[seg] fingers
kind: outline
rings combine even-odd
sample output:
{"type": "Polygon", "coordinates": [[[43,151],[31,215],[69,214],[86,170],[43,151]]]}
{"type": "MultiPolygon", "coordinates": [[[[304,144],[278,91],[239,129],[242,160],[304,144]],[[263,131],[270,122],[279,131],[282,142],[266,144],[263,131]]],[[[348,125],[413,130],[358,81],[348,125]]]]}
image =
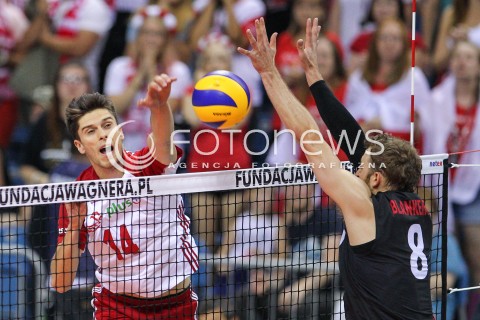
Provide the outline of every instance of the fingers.
{"type": "Polygon", "coordinates": [[[256,20],[255,23],[256,29],[257,41],[261,43],[261,44],[265,44],[268,43],[268,37],[265,25],[265,22],[263,17],[260,17],[262,18],[256,20]]]}
{"type": "Polygon", "coordinates": [[[304,48],[304,41],[303,39],[299,39],[297,42],[297,49],[299,50],[303,50],[304,48]]]}
{"type": "Polygon", "coordinates": [[[248,57],[249,57],[251,53],[250,51],[240,47],[238,47],[237,50],[239,53],[248,57]]]}
{"type": "MultiPolygon", "coordinates": [[[[306,23],[305,38],[306,36],[305,40],[307,44],[311,44],[312,39],[311,28],[312,23],[311,18],[308,18],[306,23]]],[[[298,41],[297,44],[298,46],[298,41]]]]}
{"type": "MultiPolygon", "coordinates": [[[[251,46],[254,50],[256,50],[258,49],[257,40],[253,35],[253,34],[249,28],[247,31],[247,39],[248,39],[251,46]]],[[[258,38],[258,34],[257,32],[257,36],[258,38]]]]}
{"type": "Polygon", "coordinates": [[[153,81],[149,84],[155,89],[160,90],[168,86],[173,82],[177,80],[175,77],[171,77],[166,74],[162,74],[154,77],[153,81]]]}
{"type": "Polygon", "coordinates": [[[272,34],[270,41],[270,47],[272,50],[276,50],[276,42],[278,34],[277,32],[276,32],[272,34]]]}

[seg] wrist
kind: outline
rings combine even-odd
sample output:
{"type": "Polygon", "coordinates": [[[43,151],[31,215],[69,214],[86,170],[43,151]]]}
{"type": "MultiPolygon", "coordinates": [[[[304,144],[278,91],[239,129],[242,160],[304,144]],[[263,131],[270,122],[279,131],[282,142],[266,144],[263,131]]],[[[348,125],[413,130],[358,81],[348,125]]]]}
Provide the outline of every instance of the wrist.
{"type": "Polygon", "coordinates": [[[306,70],[305,73],[308,85],[310,86],[317,82],[321,80],[323,80],[323,78],[318,70],[318,69],[312,67],[306,70]]]}

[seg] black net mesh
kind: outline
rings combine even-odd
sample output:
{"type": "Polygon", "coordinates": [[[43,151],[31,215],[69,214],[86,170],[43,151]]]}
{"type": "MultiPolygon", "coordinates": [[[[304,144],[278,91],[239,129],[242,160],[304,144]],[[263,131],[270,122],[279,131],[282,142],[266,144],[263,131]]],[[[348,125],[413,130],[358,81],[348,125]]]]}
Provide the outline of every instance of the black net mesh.
{"type": "MultiPolygon", "coordinates": [[[[334,203],[322,191],[307,167],[293,168],[268,168],[200,174],[192,174],[101,182],[82,182],[0,188],[0,201],[2,208],[0,283],[1,319],[92,319],[96,307],[98,319],[120,317],[138,319],[183,319],[193,312],[201,319],[344,319],[342,299],[343,290],[338,271],[338,247],[343,228],[342,218],[334,203]]],[[[435,219],[431,266],[433,311],[438,317],[447,296],[441,281],[446,267],[443,224],[446,220],[446,200],[445,169],[441,168],[440,173],[426,170],[423,175],[418,192],[435,219]]]]}

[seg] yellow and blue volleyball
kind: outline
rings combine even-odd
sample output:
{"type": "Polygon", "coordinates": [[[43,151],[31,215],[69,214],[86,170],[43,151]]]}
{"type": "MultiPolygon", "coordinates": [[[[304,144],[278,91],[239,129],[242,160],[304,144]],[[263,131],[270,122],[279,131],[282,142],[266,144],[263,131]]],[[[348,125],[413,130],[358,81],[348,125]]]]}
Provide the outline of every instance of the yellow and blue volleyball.
{"type": "Polygon", "coordinates": [[[195,112],[200,121],[210,127],[217,129],[228,129],[238,124],[248,113],[251,101],[249,89],[245,82],[237,75],[229,71],[221,70],[217,70],[207,74],[198,81],[195,85],[192,97],[192,104],[195,112]]]}

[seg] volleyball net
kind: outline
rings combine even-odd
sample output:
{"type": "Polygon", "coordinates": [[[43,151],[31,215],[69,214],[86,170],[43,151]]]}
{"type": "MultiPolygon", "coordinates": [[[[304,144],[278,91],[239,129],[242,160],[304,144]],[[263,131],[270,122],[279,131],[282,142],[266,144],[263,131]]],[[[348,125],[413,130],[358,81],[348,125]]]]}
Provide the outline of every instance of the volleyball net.
{"type": "MultiPolygon", "coordinates": [[[[343,227],[341,218],[335,205],[320,188],[310,167],[305,164],[280,167],[265,167],[240,170],[121,179],[18,186],[0,188],[1,224],[0,285],[1,319],[91,319],[94,309],[92,305],[92,290],[98,283],[98,277],[102,277],[102,283],[108,283],[107,279],[117,279],[106,288],[121,293],[135,292],[136,297],[151,298],[179,284],[192,269],[191,285],[198,298],[198,319],[345,319],[342,300],[343,292],[338,269],[338,247],[343,227]],[[69,232],[63,214],[75,220],[75,215],[84,213],[89,245],[81,257],[71,288],[62,294],[52,288],[52,279],[60,279],[50,266],[57,247],[58,236],[69,232]],[[103,238],[92,245],[95,234],[100,234],[103,238]],[[98,257],[107,256],[94,261],[91,255],[98,257]],[[97,271],[97,263],[104,267],[97,271]],[[194,239],[188,237],[188,228],[194,239]]],[[[434,224],[431,266],[433,311],[435,315],[445,314],[447,291],[441,284],[446,282],[446,250],[447,192],[447,156],[423,156],[422,177],[418,192],[432,214],[434,224]]],[[[415,208],[398,208],[407,211],[415,208]]]]}

